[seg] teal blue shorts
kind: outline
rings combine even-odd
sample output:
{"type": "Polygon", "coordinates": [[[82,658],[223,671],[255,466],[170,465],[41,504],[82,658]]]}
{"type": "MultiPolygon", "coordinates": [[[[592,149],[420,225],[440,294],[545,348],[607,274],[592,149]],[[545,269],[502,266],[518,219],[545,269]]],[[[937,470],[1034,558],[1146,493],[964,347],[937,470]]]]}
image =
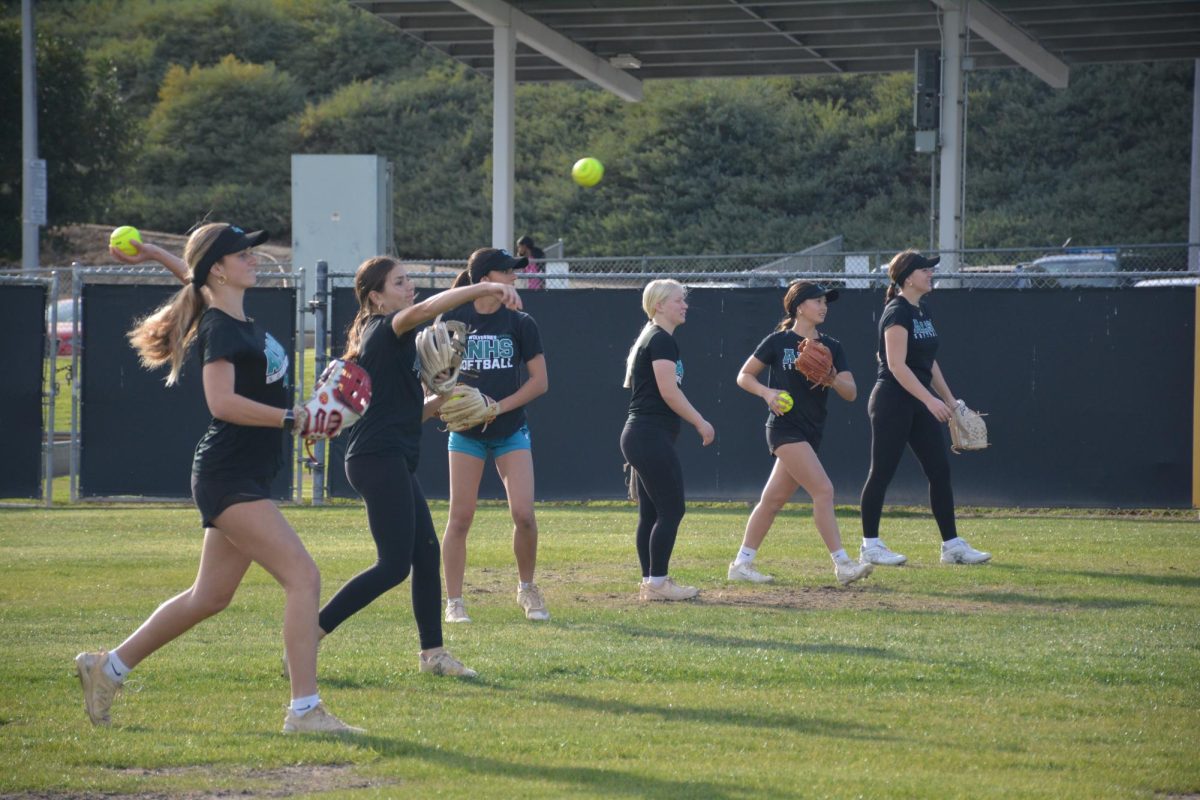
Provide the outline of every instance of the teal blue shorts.
{"type": "Polygon", "coordinates": [[[495,458],[517,450],[531,450],[531,438],[527,424],[509,436],[495,439],[478,439],[454,432],[450,433],[448,444],[448,451],[464,453],[473,456],[485,461],[490,453],[495,458]]]}

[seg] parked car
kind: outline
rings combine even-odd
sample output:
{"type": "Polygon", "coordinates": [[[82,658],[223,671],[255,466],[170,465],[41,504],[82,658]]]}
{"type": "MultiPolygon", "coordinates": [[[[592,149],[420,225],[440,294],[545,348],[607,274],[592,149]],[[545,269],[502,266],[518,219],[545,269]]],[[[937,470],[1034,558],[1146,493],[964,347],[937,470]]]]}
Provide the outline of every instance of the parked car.
{"type": "MultiPolygon", "coordinates": [[[[73,322],[74,306],[71,298],[57,300],[56,305],[56,311],[57,317],[55,335],[57,355],[69,357],[73,354],[74,335],[75,331],[73,322]]],[[[49,325],[49,310],[47,310],[47,328],[49,325]]]]}
{"type": "Polygon", "coordinates": [[[1117,274],[1121,269],[1119,257],[1112,253],[1096,252],[1045,256],[1035,260],[1024,268],[1024,272],[1031,273],[1035,285],[1048,286],[1056,285],[1063,288],[1094,287],[1114,288],[1126,284],[1126,280],[1117,274]],[[1094,277],[1077,276],[1076,273],[1109,273],[1102,276],[1094,277]]]}
{"type": "Polygon", "coordinates": [[[1167,277],[1138,280],[1133,286],[1137,288],[1145,288],[1175,286],[1188,286],[1193,287],[1200,286],[1200,275],[1191,274],[1193,275],[1167,277]]]}
{"type": "Polygon", "coordinates": [[[960,266],[957,271],[958,277],[935,277],[935,289],[999,289],[1030,288],[1030,280],[1023,272],[1024,265],[1009,265],[960,266]]]}

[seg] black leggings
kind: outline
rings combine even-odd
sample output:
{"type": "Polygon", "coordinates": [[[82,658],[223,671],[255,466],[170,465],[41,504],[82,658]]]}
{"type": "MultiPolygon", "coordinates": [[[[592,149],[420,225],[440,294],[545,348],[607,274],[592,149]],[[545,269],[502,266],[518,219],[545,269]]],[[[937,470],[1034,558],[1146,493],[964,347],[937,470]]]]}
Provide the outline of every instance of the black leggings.
{"type": "Polygon", "coordinates": [[[872,434],[870,471],[861,496],[861,516],[864,539],[877,538],[886,490],[896,471],[906,444],[912,449],[928,480],[930,505],[944,542],[957,537],[953,494],[950,477],[950,469],[943,427],[921,402],[901,387],[877,382],[870,396],[868,406],[872,434]]]}
{"type": "Polygon", "coordinates": [[[638,499],[639,517],[636,536],[636,547],[643,577],[664,577],[668,575],[669,563],[680,524],[685,513],[684,487],[681,466],[674,446],[676,435],[665,429],[651,424],[627,423],[621,434],[620,446],[625,459],[637,472],[636,486],[638,499]]]}
{"type": "Polygon", "coordinates": [[[428,506],[415,475],[411,473],[404,457],[363,455],[345,461],[346,474],[352,486],[364,498],[369,526],[377,548],[377,562],[348,581],[320,611],[319,625],[327,633],[331,633],[344,621],[388,590],[398,585],[412,572],[411,591],[413,613],[419,631],[420,645],[423,650],[442,646],[441,607],[440,548],[428,506]]]}

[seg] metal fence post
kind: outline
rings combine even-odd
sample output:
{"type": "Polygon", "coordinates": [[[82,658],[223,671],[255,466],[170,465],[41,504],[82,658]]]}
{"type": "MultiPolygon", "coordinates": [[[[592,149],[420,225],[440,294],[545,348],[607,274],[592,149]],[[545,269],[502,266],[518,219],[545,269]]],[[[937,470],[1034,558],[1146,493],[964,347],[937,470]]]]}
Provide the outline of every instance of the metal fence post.
{"type": "MultiPolygon", "coordinates": [[[[298,362],[296,366],[297,402],[301,403],[305,402],[305,374],[306,336],[307,326],[305,318],[305,304],[307,295],[306,272],[302,267],[299,271],[297,286],[297,312],[296,335],[298,362]]],[[[294,502],[298,504],[303,501],[304,451],[302,443],[297,440],[295,444],[294,474],[292,492],[294,502]]]]}
{"type": "MultiPolygon", "coordinates": [[[[328,296],[328,265],[326,261],[318,261],[316,265],[316,288],[314,298],[309,304],[314,316],[314,355],[316,376],[324,371],[328,358],[328,349],[326,336],[328,296]]],[[[312,487],[312,505],[324,505],[325,442],[319,439],[313,447],[315,463],[312,467],[313,478],[312,487]]]]}
{"type": "Polygon", "coordinates": [[[80,334],[81,312],[81,297],[83,285],[83,278],[80,269],[73,269],[72,274],[72,355],[71,378],[71,415],[69,461],[69,493],[71,503],[79,502],[79,467],[81,439],[79,427],[80,397],[81,391],[80,366],[80,356],[83,344],[80,334]]]}
{"type": "Polygon", "coordinates": [[[47,508],[52,506],[54,467],[55,424],[55,407],[57,396],[57,358],[58,350],[57,331],[58,317],[57,312],[59,283],[58,274],[55,270],[51,275],[49,287],[49,315],[48,334],[46,339],[49,350],[50,365],[47,398],[48,405],[46,419],[44,446],[44,500],[47,508]]]}

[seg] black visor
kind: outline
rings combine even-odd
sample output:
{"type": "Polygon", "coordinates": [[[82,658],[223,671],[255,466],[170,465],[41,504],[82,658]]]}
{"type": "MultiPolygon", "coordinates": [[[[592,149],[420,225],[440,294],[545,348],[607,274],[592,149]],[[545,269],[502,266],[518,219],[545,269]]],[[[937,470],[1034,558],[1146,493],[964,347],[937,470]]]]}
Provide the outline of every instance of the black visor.
{"type": "Polygon", "coordinates": [[[267,241],[269,234],[265,231],[245,232],[242,228],[228,224],[220,233],[196,266],[193,271],[192,283],[197,287],[203,286],[207,279],[213,265],[225,256],[240,252],[259,245],[267,241]]]}
{"type": "Polygon", "coordinates": [[[491,271],[513,271],[523,269],[528,266],[528,257],[514,257],[505,250],[495,250],[486,256],[479,259],[473,264],[470,271],[472,282],[477,283],[491,271]]]}
{"type": "Polygon", "coordinates": [[[897,277],[895,281],[896,285],[902,287],[905,280],[917,269],[930,269],[935,267],[940,261],[940,255],[930,258],[918,253],[917,253],[910,263],[897,277]]]}

